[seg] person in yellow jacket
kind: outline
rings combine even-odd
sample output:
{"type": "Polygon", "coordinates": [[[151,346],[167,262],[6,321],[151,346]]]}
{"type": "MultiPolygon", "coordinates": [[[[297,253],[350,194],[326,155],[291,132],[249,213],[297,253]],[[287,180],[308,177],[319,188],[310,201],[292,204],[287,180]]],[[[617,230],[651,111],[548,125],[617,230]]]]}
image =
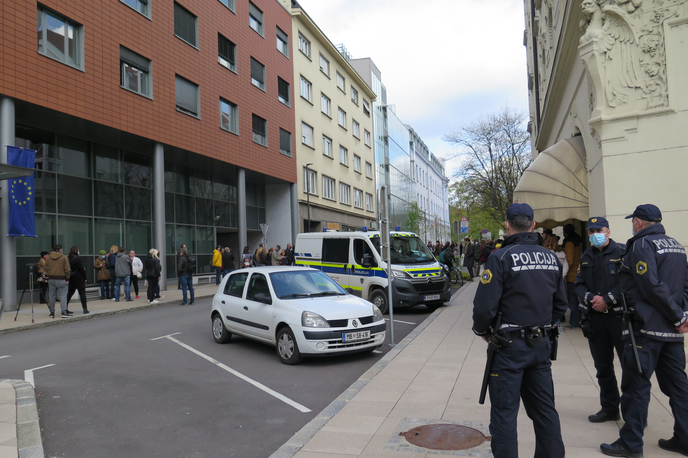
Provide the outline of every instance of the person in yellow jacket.
{"type": "Polygon", "coordinates": [[[212,265],[215,269],[216,275],[216,285],[220,285],[222,270],[222,256],[221,252],[222,248],[219,244],[213,252],[212,265]]]}

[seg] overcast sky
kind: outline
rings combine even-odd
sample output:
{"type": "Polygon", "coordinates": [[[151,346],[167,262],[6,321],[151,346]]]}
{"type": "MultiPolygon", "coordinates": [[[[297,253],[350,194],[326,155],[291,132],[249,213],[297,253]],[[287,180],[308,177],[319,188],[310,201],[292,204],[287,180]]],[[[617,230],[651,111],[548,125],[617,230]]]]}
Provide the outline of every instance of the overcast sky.
{"type": "Polygon", "coordinates": [[[485,114],[497,111],[506,104],[518,110],[528,112],[526,55],[523,39],[524,25],[523,0],[359,0],[297,0],[335,45],[343,43],[354,58],[370,57],[381,71],[383,82],[387,88],[388,103],[396,105],[397,116],[406,124],[411,125],[433,152],[442,158],[453,150],[441,137],[485,114]]]}

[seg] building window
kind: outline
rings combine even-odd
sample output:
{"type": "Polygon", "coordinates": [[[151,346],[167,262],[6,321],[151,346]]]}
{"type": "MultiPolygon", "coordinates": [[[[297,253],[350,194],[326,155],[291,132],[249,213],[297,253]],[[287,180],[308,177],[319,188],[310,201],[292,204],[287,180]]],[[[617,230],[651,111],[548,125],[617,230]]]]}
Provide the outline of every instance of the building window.
{"type": "Polygon", "coordinates": [[[288,57],[289,55],[288,48],[289,50],[288,44],[289,40],[287,34],[278,27],[276,29],[276,37],[277,49],[284,55],[288,57]]]}
{"type": "Polygon", "coordinates": [[[340,126],[346,129],[346,112],[340,108],[338,108],[338,122],[340,126]]]}
{"type": "Polygon", "coordinates": [[[79,69],[83,69],[83,27],[80,25],[58,14],[39,6],[37,12],[38,52],[45,56],[79,69]]]}
{"type": "Polygon", "coordinates": [[[369,103],[367,100],[363,99],[363,110],[365,115],[370,116],[370,108],[369,103]]]}
{"type": "Polygon", "coordinates": [[[151,61],[128,49],[120,46],[121,85],[121,87],[145,96],[150,96],[151,93],[150,74],[151,61]]]}
{"type": "Polygon", "coordinates": [[[310,59],[311,55],[311,45],[310,41],[305,38],[300,32],[299,34],[299,50],[310,59]]]}
{"type": "Polygon", "coordinates": [[[345,93],[345,89],[346,85],[345,79],[337,70],[336,75],[336,82],[337,86],[341,91],[345,93]]]}
{"type": "Polygon", "coordinates": [[[258,8],[251,2],[249,2],[249,24],[252,29],[262,36],[263,36],[263,12],[258,8]]]}
{"type": "Polygon", "coordinates": [[[147,17],[149,17],[148,10],[149,12],[148,5],[148,0],[119,0],[123,3],[129,6],[138,12],[147,17]]]}
{"type": "Polygon", "coordinates": [[[340,145],[340,163],[344,165],[348,166],[348,150],[344,147],[340,145]]]}
{"type": "Polygon", "coordinates": [[[351,87],[351,98],[352,102],[356,104],[358,107],[359,101],[359,95],[357,90],[352,86],[351,87]]]}
{"type": "Polygon", "coordinates": [[[373,210],[373,198],[372,194],[366,193],[366,210],[372,212],[373,210]]]}
{"type": "Polygon", "coordinates": [[[361,157],[355,154],[353,155],[354,161],[354,171],[360,173],[361,173],[361,157]]]}
{"type": "Polygon", "coordinates": [[[370,147],[371,145],[371,135],[369,131],[365,129],[364,130],[364,141],[365,145],[370,147]]]}
{"type": "Polygon", "coordinates": [[[372,179],[373,175],[372,172],[372,164],[366,161],[366,177],[372,179]]]}
{"type": "Polygon", "coordinates": [[[278,97],[279,101],[288,106],[290,106],[290,86],[288,82],[279,77],[278,78],[278,97]]]}
{"type": "Polygon", "coordinates": [[[360,125],[356,120],[352,120],[352,124],[353,136],[359,139],[360,139],[360,125]]]}
{"type": "Polygon", "coordinates": [[[236,45],[221,34],[218,34],[218,60],[220,64],[235,72],[236,72],[236,45]]]}
{"type": "Polygon", "coordinates": [[[332,200],[336,200],[335,193],[335,180],[324,175],[322,177],[322,194],[323,198],[332,200]]]}
{"type": "Polygon", "coordinates": [[[235,104],[224,99],[220,98],[221,128],[230,132],[234,133],[238,135],[238,106],[235,104]]]}
{"type": "Polygon", "coordinates": [[[310,169],[304,167],[303,171],[304,173],[304,187],[303,189],[305,193],[313,195],[317,195],[317,172],[310,169]]]}
{"type": "Polygon", "coordinates": [[[174,24],[175,36],[195,47],[197,46],[197,17],[177,3],[174,3],[174,24]]]}
{"type": "Polygon", "coordinates": [[[302,122],[302,143],[313,148],[314,148],[313,132],[313,128],[309,125],[304,122],[302,122]]]}
{"type": "Polygon", "coordinates": [[[329,62],[321,53],[320,56],[320,70],[329,77],[329,62]]]}
{"type": "Polygon", "coordinates": [[[291,133],[281,128],[280,129],[280,152],[287,156],[292,157],[291,144],[291,133]]]}
{"type": "Polygon", "coordinates": [[[358,208],[363,209],[363,191],[358,189],[354,188],[354,207],[358,208]]]}
{"type": "Polygon", "coordinates": [[[302,76],[300,77],[301,83],[301,96],[310,102],[312,102],[312,84],[306,79],[302,76]]]}
{"type": "Polygon", "coordinates": [[[340,183],[339,188],[340,198],[340,202],[347,205],[350,205],[350,186],[344,183],[340,183]]]}
{"type": "Polygon", "coordinates": [[[332,144],[332,139],[324,135],[323,136],[323,154],[331,158],[333,157],[332,144]]]}
{"type": "Polygon", "coordinates": [[[251,81],[253,85],[261,89],[261,90],[265,90],[265,66],[258,61],[251,57],[251,81]]]}
{"type": "Polygon", "coordinates": [[[321,111],[328,116],[331,116],[331,112],[330,108],[331,102],[329,98],[321,92],[321,111]]]}
{"type": "Polygon", "coordinates": [[[268,144],[267,139],[267,121],[264,119],[254,114],[252,116],[252,120],[253,140],[254,142],[267,147],[268,144]]]}
{"type": "Polygon", "coordinates": [[[219,0],[220,2],[221,3],[227,7],[233,12],[235,12],[235,0],[219,0]]]}
{"type": "Polygon", "coordinates": [[[199,106],[199,86],[196,84],[176,74],[175,78],[176,100],[176,106],[177,110],[196,117],[199,117],[200,113],[199,106]]]}

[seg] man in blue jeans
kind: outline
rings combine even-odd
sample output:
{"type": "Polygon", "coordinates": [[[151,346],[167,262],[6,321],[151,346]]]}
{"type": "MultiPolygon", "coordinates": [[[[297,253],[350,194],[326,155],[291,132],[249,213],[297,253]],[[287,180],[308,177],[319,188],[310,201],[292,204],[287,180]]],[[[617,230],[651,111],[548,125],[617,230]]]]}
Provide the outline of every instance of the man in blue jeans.
{"type": "Polygon", "coordinates": [[[193,275],[196,265],[195,257],[189,256],[187,248],[185,246],[181,251],[178,266],[179,279],[181,284],[183,299],[182,305],[187,305],[187,288],[190,293],[190,300],[189,305],[193,305],[194,303],[193,275]]]}
{"type": "Polygon", "coordinates": [[[123,245],[118,251],[115,263],[115,270],[116,280],[114,301],[118,302],[120,297],[120,287],[123,282],[125,286],[125,297],[127,302],[132,301],[130,294],[130,277],[132,273],[132,269],[131,260],[129,256],[125,254],[126,249],[123,245]]]}

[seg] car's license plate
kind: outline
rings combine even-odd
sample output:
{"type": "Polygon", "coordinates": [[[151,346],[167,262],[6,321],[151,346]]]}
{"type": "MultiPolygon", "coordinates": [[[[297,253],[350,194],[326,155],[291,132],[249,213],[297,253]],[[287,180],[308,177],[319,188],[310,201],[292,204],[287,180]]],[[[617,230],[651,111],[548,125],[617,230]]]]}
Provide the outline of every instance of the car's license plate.
{"type": "Polygon", "coordinates": [[[434,294],[436,295],[426,295],[424,298],[425,301],[438,300],[440,299],[440,295],[438,294],[434,294]]]}
{"type": "Polygon", "coordinates": [[[343,333],[342,337],[342,341],[345,342],[355,341],[360,340],[369,339],[370,337],[370,330],[365,330],[367,331],[362,331],[347,333],[343,333]]]}

